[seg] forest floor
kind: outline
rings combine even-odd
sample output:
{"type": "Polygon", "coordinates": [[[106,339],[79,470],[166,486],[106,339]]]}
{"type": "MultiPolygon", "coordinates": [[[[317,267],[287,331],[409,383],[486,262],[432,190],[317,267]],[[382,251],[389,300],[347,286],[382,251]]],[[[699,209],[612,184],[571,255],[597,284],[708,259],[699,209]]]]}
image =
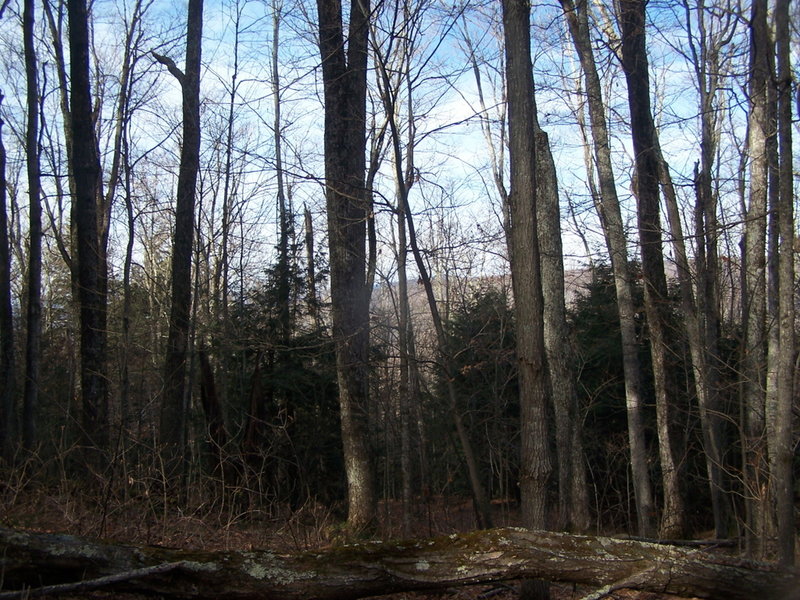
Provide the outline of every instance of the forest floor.
{"type": "MultiPolygon", "coordinates": [[[[329,547],[343,542],[341,520],[333,511],[320,505],[309,505],[295,511],[280,506],[268,513],[238,510],[231,506],[199,506],[190,514],[180,511],[159,509],[156,502],[146,498],[124,502],[87,503],[77,490],[65,494],[63,488],[59,492],[23,491],[0,494],[0,522],[11,527],[48,532],[55,532],[99,538],[122,544],[144,544],[198,550],[249,550],[258,548],[288,553],[329,547]]],[[[427,537],[475,529],[475,523],[471,502],[462,498],[436,496],[424,499],[415,505],[410,530],[404,532],[402,525],[402,505],[398,502],[381,502],[378,537],[385,539],[412,537],[427,537]]],[[[519,581],[490,585],[455,587],[443,593],[403,593],[381,596],[385,600],[510,600],[518,597],[519,581]]],[[[519,512],[514,502],[495,502],[495,526],[515,526],[519,524],[519,512]]],[[[553,583],[551,590],[552,600],[578,600],[594,592],[592,588],[553,583]]],[[[622,589],[604,596],[607,600],[683,600],[675,596],[622,589]]],[[[139,600],[139,595],[95,593],[69,597],[75,600],[139,600]]]]}

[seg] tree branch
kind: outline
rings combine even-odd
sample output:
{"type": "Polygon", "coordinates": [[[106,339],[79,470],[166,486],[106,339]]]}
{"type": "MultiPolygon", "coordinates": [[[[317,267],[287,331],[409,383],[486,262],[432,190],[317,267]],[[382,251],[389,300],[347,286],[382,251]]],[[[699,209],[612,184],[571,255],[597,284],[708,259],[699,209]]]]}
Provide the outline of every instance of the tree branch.
{"type": "Polygon", "coordinates": [[[184,74],[172,59],[164,55],[159,54],[154,51],[150,51],[155,60],[167,67],[168,71],[177,79],[182,87],[184,84],[185,78],[184,74]]]}

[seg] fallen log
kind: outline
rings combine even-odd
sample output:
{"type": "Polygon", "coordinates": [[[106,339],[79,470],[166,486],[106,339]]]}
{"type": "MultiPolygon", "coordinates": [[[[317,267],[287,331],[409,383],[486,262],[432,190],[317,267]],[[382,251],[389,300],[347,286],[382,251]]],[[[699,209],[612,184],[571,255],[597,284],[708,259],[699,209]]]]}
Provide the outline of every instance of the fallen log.
{"type": "Polygon", "coordinates": [[[99,589],[162,595],[166,598],[215,599],[297,599],[344,600],[407,591],[444,589],[459,585],[484,583],[523,578],[536,578],[589,585],[610,590],[625,587],[647,591],[725,600],[800,600],[800,572],[691,549],[627,540],[515,529],[498,529],[426,539],[395,542],[368,542],[305,553],[277,554],[266,551],[240,551],[210,552],[112,544],[67,535],[21,531],[0,527],[0,599],[65,594],[99,589]]]}

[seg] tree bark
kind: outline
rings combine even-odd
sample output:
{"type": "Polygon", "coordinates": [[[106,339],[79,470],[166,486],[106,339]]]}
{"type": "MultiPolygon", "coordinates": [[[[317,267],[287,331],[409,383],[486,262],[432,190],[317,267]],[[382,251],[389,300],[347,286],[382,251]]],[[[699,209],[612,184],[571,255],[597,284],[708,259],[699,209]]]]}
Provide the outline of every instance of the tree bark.
{"type": "Polygon", "coordinates": [[[795,358],[794,249],[793,180],[792,155],[792,73],[791,69],[789,0],[778,0],[775,7],[777,75],[779,170],[778,190],[779,196],[777,211],[779,240],[778,270],[779,354],[774,358],[777,384],[775,406],[768,413],[771,424],[768,437],[771,489],[775,499],[778,556],[781,564],[795,564],[795,526],[794,491],[792,465],[793,461],[793,405],[794,389],[793,382],[795,358]]]}
{"type": "MultiPolygon", "coordinates": [[[[11,250],[9,242],[9,232],[6,178],[6,150],[2,135],[3,121],[0,117],[0,389],[1,414],[0,427],[0,458],[8,463],[12,460],[17,437],[16,394],[16,386],[13,309],[11,287],[11,250]]],[[[0,93],[0,106],[4,97],[0,93]]]]}
{"type": "Polygon", "coordinates": [[[199,164],[200,132],[199,100],[203,11],[203,0],[190,0],[188,6],[185,72],[181,72],[170,59],[156,56],[181,83],[183,108],[183,137],[176,196],[176,212],[171,265],[171,304],[164,374],[165,379],[160,424],[160,441],[168,478],[176,475],[183,455],[185,418],[184,397],[186,390],[187,357],[189,345],[191,294],[191,272],[196,186],[199,164]]]}
{"type": "Polygon", "coordinates": [[[158,594],[165,598],[208,598],[246,600],[294,599],[341,600],[416,590],[444,590],[450,587],[532,577],[593,586],[606,593],[622,588],[722,600],[748,600],[754,598],[792,600],[800,587],[800,572],[688,548],[637,541],[515,529],[500,529],[388,543],[371,542],[285,556],[262,550],[213,552],[169,549],[161,547],[113,545],[67,535],[25,532],[0,527],[0,547],[4,548],[0,562],[7,591],[0,593],[0,599],[40,596],[30,586],[66,586],[39,590],[52,597],[77,591],[108,590],[158,594]]]}
{"type": "MultiPolygon", "coordinates": [[[[71,155],[75,197],[73,214],[77,243],[77,271],[80,312],[80,338],[82,413],[82,442],[89,450],[103,450],[108,446],[108,381],[106,369],[107,313],[105,291],[105,263],[98,230],[98,206],[100,175],[100,165],[94,127],[90,74],[90,52],[87,3],[83,0],[69,0],[68,7],[70,57],[70,90],[72,149],[71,155]]],[[[86,455],[86,459],[95,462],[99,458],[86,455]]]]}
{"type": "Polygon", "coordinates": [[[583,450],[583,434],[574,367],[576,363],[567,322],[564,284],[565,283],[557,175],[547,134],[539,128],[537,122],[535,135],[537,171],[537,235],[540,251],[540,267],[543,301],[543,332],[552,392],[552,400],[556,424],[556,450],[558,465],[559,499],[559,516],[558,529],[576,532],[587,532],[591,526],[588,485],[583,450]]]}
{"type": "Polygon", "coordinates": [[[769,535],[766,501],[768,470],[765,437],[765,422],[766,266],[765,261],[768,179],[767,139],[768,135],[768,96],[767,89],[770,73],[768,56],[769,41],[766,0],[755,0],[752,5],[751,20],[750,73],[749,91],[750,107],[747,149],[750,160],[750,186],[743,244],[742,331],[741,401],[743,410],[744,460],[744,495],[746,510],[748,550],[752,556],[762,557],[765,549],[764,541],[769,535]]]}
{"type": "Polygon", "coordinates": [[[366,82],[369,3],[353,0],[351,4],[348,42],[344,42],[341,4],[336,0],[318,0],[319,36],[325,102],[324,152],[325,156],[325,188],[327,208],[330,262],[332,326],[335,343],[342,437],[348,488],[348,526],[355,530],[371,526],[375,518],[377,503],[374,471],[367,436],[369,313],[369,292],[366,279],[366,223],[370,215],[366,195],[366,82]]]}
{"type": "Polygon", "coordinates": [[[548,525],[547,487],[551,473],[551,467],[547,420],[547,409],[549,385],[544,340],[543,307],[536,211],[536,190],[535,125],[532,72],[530,53],[530,17],[528,3],[518,0],[503,0],[503,17],[506,54],[506,78],[508,106],[510,170],[510,255],[517,328],[517,351],[519,367],[521,437],[521,457],[520,478],[523,518],[525,526],[546,529],[548,525]]]}
{"type": "Polygon", "coordinates": [[[635,175],[634,190],[637,202],[644,293],[655,389],[660,461],[664,491],[664,503],[660,531],[662,537],[680,537],[685,529],[685,516],[679,481],[680,457],[676,451],[676,441],[674,433],[671,381],[667,359],[667,286],[664,268],[659,205],[659,165],[656,134],[651,110],[649,80],[649,71],[645,39],[645,0],[621,0],[619,4],[619,19],[622,32],[622,58],[627,82],[633,146],[635,157],[635,175]]]}
{"type": "Polygon", "coordinates": [[[22,429],[23,447],[29,452],[34,451],[37,441],[37,419],[42,317],[41,289],[42,285],[42,233],[41,184],[39,150],[39,101],[37,60],[34,46],[35,4],[32,0],[25,0],[23,15],[23,29],[26,83],[26,125],[25,150],[28,184],[29,214],[27,287],[25,365],[22,429]]]}

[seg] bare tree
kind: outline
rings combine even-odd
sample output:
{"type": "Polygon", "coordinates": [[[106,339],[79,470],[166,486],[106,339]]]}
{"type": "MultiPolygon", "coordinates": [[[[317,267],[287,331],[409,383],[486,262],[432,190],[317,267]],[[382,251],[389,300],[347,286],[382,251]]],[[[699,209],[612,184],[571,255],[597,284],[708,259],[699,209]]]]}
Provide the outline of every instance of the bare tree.
{"type": "MultiPolygon", "coordinates": [[[[712,18],[703,0],[695,8],[698,33],[692,34],[692,11],[688,2],[684,2],[689,49],[695,73],[699,98],[701,127],[700,136],[700,160],[695,166],[694,182],[695,192],[695,250],[697,337],[692,349],[694,365],[702,364],[703,369],[695,373],[707,472],[710,488],[716,535],[720,537],[726,536],[730,507],[724,491],[722,441],[724,421],[721,414],[720,371],[719,255],[718,250],[719,226],[717,214],[718,200],[713,184],[715,160],[719,145],[719,116],[717,97],[720,91],[722,53],[735,31],[735,18],[732,11],[718,19],[712,18]]],[[[680,270],[684,272],[688,269],[684,265],[680,270]]]]}
{"type": "Polygon", "coordinates": [[[366,88],[369,3],[353,0],[350,5],[347,44],[344,39],[341,4],[336,0],[318,0],[319,36],[325,104],[325,188],[327,207],[330,262],[332,323],[335,342],[341,423],[348,488],[348,527],[357,530],[373,525],[376,509],[375,477],[366,435],[368,395],[369,290],[366,284],[366,224],[370,211],[366,197],[366,88]]]}
{"type": "MultiPolygon", "coordinates": [[[[16,394],[16,385],[13,312],[11,282],[11,250],[9,242],[9,232],[6,173],[6,150],[2,135],[4,121],[0,117],[0,386],[2,390],[0,397],[2,416],[0,423],[0,457],[7,462],[12,461],[17,435],[16,394]]],[[[4,97],[0,93],[0,106],[4,97]]]]}
{"type": "MultiPolygon", "coordinates": [[[[560,216],[558,181],[547,134],[539,126],[534,98],[535,135],[537,170],[537,213],[544,316],[544,340],[552,389],[552,399],[556,428],[555,438],[559,490],[558,501],[558,529],[586,530],[590,523],[586,471],[584,462],[582,435],[578,413],[578,398],[575,373],[573,373],[574,358],[567,328],[564,288],[564,271],[560,216]]],[[[511,234],[508,194],[505,186],[502,161],[504,149],[495,147],[502,144],[505,133],[505,114],[501,116],[499,143],[493,137],[484,96],[483,81],[474,45],[466,25],[462,33],[477,85],[481,125],[489,152],[494,183],[502,203],[506,240],[510,243],[511,234]]]]}
{"type": "Polygon", "coordinates": [[[26,372],[24,385],[22,430],[23,446],[28,452],[33,451],[37,442],[36,427],[40,377],[40,358],[42,319],[41,289],[42,283],[42,229],[41,184],[39,153],[39,103],[37,59],[34,44],[35,9],[33,0],[26,0],[24,4],[23,27],[26,80],[26,97],[27,119],[25,147],[28,182],[29,208],[29,239],[27,285],[25,368],[26,372]]]}
{"type": "MultiPolygon", "coordinates": [[[[551,470],[547,416],[548,397],[550,390],[545,351],[541,267],[537,223],[538,188],[535,132],[536,122],[530,49],[530,10],[527,2],[520,0],[504,0],[502,4],[505,47],[509,137],[510,174],[509,207],[510,232],[509,249],[516,316],[516,332],[520,398],[521,444],[520,490],[524,526],[534,529],[548,529],[547,491],[551,470]]],[[[525,596],[547,598],[549,593],[544,585],[535,585],[525,596]]]]}
{"type": "Polygon", "coordinates": [[[89,19],[85,0],[69,0],[68,7],[70,54],[70,121],[72,136],[72,171],[75,183],[75,191],[73,217],[75,221],[80,319],[81,391],[83,400],[82,417],[82,439],[90,449],[105,449],[108,441],[108,385],[106,359],[106,309],[104,261],[105,252],[101,249],[98,228],[98,204],[100,177],[100,165],[94,127],[90,75],[89,19]]]}
{"type": "Polygon", "coordinates": [[[165,365],[160,432],[160,440],[170,478],[177,473],[185,446],[185,414],[186,380],[189,345],[191,294],[191,273],[196,188],[200,147],[200,110],[199,103],[203,13],[203,0],[190,0],[188,6],[185,70],[181,71],[170,58],[154,55],[180,83],[182,93],[183,121],[182,148],[176,196],[176,211],[171,264],[171,305],[165,365]]]}

